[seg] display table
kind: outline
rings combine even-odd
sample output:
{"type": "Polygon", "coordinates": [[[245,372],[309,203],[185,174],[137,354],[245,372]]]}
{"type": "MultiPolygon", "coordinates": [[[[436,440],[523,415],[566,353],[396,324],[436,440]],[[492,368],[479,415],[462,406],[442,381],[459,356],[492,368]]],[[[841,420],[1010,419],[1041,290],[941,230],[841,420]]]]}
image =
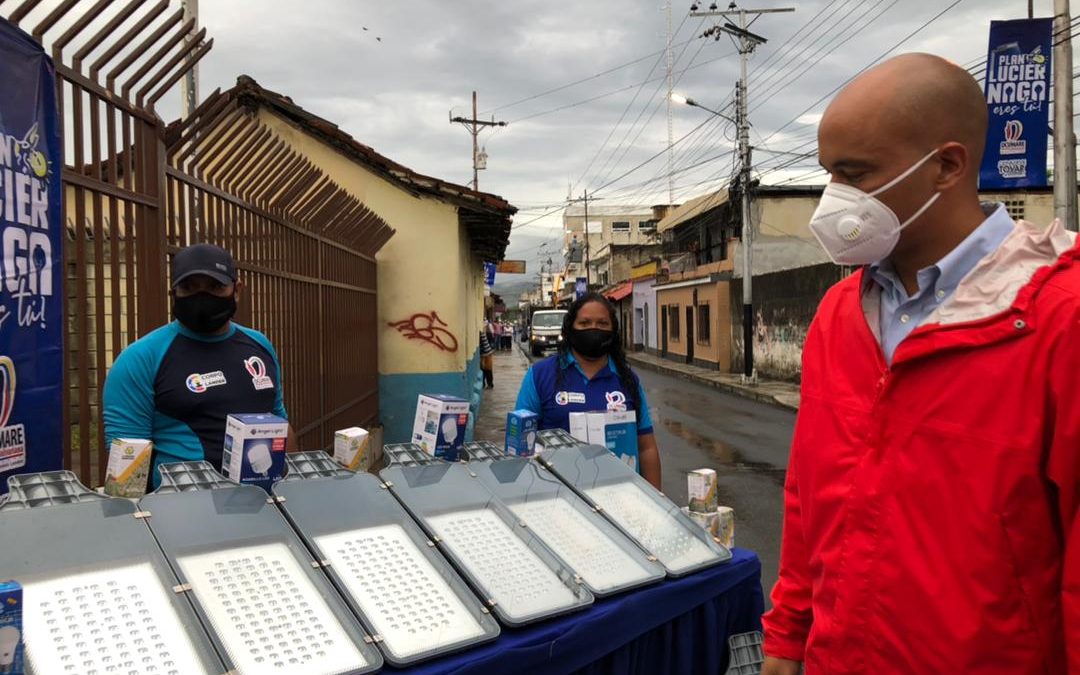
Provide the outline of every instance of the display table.
{"type": "Polygon", "coordinates": [[[764,602],[760,581],[761,564],[754,552],[735,548],[732,561],[676,580],[671,580],[605,600],[599,600],[586,610],[522,629],[504,629],[498,640],[488,645],[398,671],[388,668],[383,671],[421,674],[537,675],[541,674],[564,675],[568,673],[667,675],[722,675],[727,667],[727,640],[730,635],[760,629],[764,602]]]}

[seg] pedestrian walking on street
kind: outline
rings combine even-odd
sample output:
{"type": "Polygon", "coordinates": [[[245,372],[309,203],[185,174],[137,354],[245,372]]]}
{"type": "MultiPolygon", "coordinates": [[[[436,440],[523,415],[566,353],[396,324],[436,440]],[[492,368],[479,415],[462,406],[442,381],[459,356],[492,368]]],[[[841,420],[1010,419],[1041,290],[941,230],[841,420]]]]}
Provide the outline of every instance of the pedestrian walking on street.
{"type": "Polygon", "coordinates": [[[1003,204],[979,202],[978,178],[989,116],[981,87],[965,70],[933,55],[911,54],[889,60],[855,79],[830,103],[818,130],[820,163],[832,176],[809,226],[834,262],[862,268],[833,287],[822,301],[804,344],[801,405],[788,467],[779,580],[772,593],[773,610],[764,617],[766,663],[763,675],[834,673],[1080,673],[1080,247],[1059,221],[1047,228],[1011,220],[1003,204]]]}
{"type": "Polygon", "coordinates": [[[485,324],[485,328],[480,334],[480,366],[483,377],[483,388],[490,389],[494,388],[493,381],[493,356],[494,354],[493,341],[489,326],[485,324]]]}
{"type": "Polygon", "coordinates": [[[620,330],[614,306],[599,293],[591,292],[572,303],[563,321],[561,341],[556,354],[533,365],[524,376],[515,407],[532,411],[540,416],[539,429],[560,428],[569,431],[569,413],[611,410],[634,410],[637,418],[637,457],[632,458],[632,463],[639,473],[659,490],[661,485],[661,462],[645,393],[637,376],[628,365],[620,337],[620,330]]]}

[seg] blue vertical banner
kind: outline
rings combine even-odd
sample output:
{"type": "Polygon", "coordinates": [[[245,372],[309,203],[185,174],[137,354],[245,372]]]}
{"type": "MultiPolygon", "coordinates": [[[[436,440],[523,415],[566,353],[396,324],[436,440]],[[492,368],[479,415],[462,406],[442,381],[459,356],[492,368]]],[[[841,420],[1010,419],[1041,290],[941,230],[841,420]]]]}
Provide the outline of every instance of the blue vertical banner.
{"type": "Polygon", "coordinates": [[[980,172],[980,189],[1042,187],[1047,185],[1047,156],[1052,68],[1052,18],[991,22],[988,57],[985,80],[985,93],[990,114],[986,148],[980,172]]]}
{"type": "Polygon", "coordinates": [[[496,263],[488,262],[484,262],[485,283],[489,287],[494,286],[497,267],[496,263]]]}
{"type": "Polygon", "coordinates": [[[0,18],[0,186],[0,390],[0,493],[7,492],[7,478],[13,474],[62,469],[63,465],[63,353],[62,162],[61,121],[57,108],[55,70],[51,61],[34,39],[0,18]]]}

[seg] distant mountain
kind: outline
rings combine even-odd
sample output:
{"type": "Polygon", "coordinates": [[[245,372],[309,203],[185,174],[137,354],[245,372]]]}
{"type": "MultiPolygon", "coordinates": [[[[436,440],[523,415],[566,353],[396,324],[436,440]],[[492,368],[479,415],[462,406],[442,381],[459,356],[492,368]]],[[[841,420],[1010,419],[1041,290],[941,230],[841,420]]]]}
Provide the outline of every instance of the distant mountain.
{"type": "Polygon", "coordinates": [[[518,281],[497,282],[493,287],[493,292],[501,296],[508,307],[516,307],[521,295],[535,287],[535,282],[523,280],[518,281]]]}

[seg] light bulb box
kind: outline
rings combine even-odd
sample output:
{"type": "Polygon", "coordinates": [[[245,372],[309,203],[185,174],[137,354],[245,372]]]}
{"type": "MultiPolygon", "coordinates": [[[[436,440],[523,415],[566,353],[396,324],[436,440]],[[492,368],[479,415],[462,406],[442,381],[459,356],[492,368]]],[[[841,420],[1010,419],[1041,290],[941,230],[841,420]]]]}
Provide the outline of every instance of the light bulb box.
{"type": "Polygon", "coordinates": [[[104,488],[105,494],[115,497],[140,498],[146,493],[148,482],[153,445],[151,441],[142,439],[128,439],[116,438],[111,441],[104,488]]]}
{"type": "Polygon", "coordinates": [[[22,615],[22,600],[23,596],[21,584],[14,581],[0,582],[0,672],[9,675],[24,675],[24,655],[22,615]]]}
{"type": "Polygon", "coordinates": [[[367,471],[371,467],[370,436],[368,431],[358,426],[336,431],[334,441],[334,458],[341,466],[352,471],[361,472],[367,471]]]}
{"type": "Polygon", "coordinates": [[[570,433],[577,439],[587,443],[606,447],[622,461],[636,471],[638,470],[638,454],[637,421],[635,411],[597,411],[582,413],[570,413],[569,418],[570,433]]]}
{"type": "Polygon", "coordinates": [[[516,410],[508,413],[507,417],[505,441],[505,452],[509,455],[524,457],[530,457],[534,455],[535,451],[536,435],[538,430],[539,416],[531,411],[527,410],[516,410]]]}
{"type": "Polygon", "coordinates": [[[222,473],[237,483],[256,485],[269,492],[273,485],[283,477],[285,469],[285,449],[288,430],[288,421],[272,414],[231,414],[227,418],[222,464],[222,473]]]}
{"type": "Polygon", "coordinates": [[[718,505],[718,482],[715,470],[708,468],[694,470],[687,474],[688,488],[688,503],[690,512],[709,514],[716,512],[718,505]]]}
{"type": "Polygon", "coordinates": [[[420,394],[418,398],[412,440],[430,455],[449,461],[457,461],[463,443],[468,420],[469,402],[462,398],[441,394],[420,394]]]}

